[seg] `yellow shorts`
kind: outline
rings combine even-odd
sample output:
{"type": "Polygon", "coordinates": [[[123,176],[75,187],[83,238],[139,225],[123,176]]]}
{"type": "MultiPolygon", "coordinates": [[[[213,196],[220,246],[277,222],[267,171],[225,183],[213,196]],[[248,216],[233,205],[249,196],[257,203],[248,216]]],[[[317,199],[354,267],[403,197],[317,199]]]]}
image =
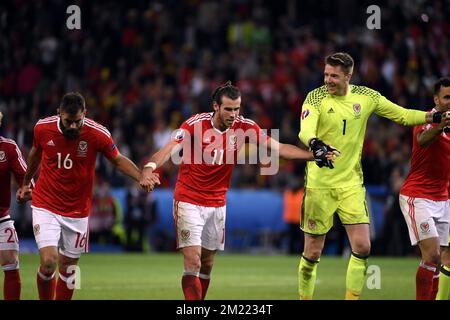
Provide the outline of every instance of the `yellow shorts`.
{"type": "Polygon", "coordinates": [[[356,187],[325,189],[314,189],[306,188],[305,191],[302,205],[301,228],[305,233],[316,235],[322,235],[327,233],[333,225],[333,216],[336,211],[343,225],[362,224],[369,224],[370,222],[368,209],[366,199],[366,191],[364,186],[354,186],[356,187]]]}

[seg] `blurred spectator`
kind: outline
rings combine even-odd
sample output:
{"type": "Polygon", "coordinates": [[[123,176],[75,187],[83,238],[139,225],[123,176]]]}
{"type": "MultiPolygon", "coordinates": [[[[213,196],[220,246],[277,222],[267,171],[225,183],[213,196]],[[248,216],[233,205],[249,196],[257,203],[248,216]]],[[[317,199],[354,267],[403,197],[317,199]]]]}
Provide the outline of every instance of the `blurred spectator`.
{"type": "Polygon", "coordinates": [[[301,210],[304,191],[304,184],[303,179],[292,178],[289,182],[287,188],[284,193],[284,200],[283,221],[287,224],[288,228],[286,233],[288,240],[288,253],[292,255],[299,255],[303,250],[303,237],[301,229],[300,231],[301,210]]]}
{"type": "MultiPolygon", "coordinates": [[[[147,193],[141,190],[138,184],[129,188],[128,191],[126,203],[125,227],[126,231],[126,250],[131,251],[144,252],[144,240],[149,230],[149,227],[156,222],[156,204],[151,193],[147,193]]],[[[154,240],[153,234],[149,234],[149,241],[154,240]]]]}
{"type": "Polygon", "coordinates": [[[404,174],[400,168],[395,168],[392,172],[390,179],[390,184],[389,193],[384,211],[384,219],[383,228],[380,236],[374,247],[376,254],[392,256],[403,256],[414,253],[414,249],[411,245],[407,226],[400,208],[399,199],[399,192],[404,181],[404,174]]]}
{"type": "Polygon", "coordinates": [[[119,241],[113,232],[113,228],[116,222],[117,210],[117,205],[116,201],[111,194],[109,182],[103,181],[96,185],[93,195],[91,213],[89,219],[89,237],[91,242],[106,244],[118,244],[119,241]]]}
{"type": "MultiPolygon", "coordinates": [[[[450,7],[447,0],[390,1],[380,4],[383,15],[381,30],[368,30],[365,26],[366,9],[373,2],[349,0],[346,7],[336,1],[292,0],[279,2],[248,0],[218,2],[210,1],[80,1],[83,20],[82,31],[65,29],[66,5],[64,1],[49,0],[45,1],[0,1],[0,110],[6,110],[10,116],[2,131],[2,135],[15,139],[26,156],[32,142],[33,126],[40,117],[55,114],[61,93],[74,90],[82,92],[86,97],[89,115],[110,129],[122,151],[136,163],[144,163],[144,157],[156,150],[183,119],[201,111],[210,112],[210,90],[227,79],[238,84],[246,100],[240,112],[268,129],[279,128],[281,142],[298,143],[299,110],[307,92],[322,83],[323,57],[333,51],[347,50],[361,67],[356,70],[352,82],[377,89],[388,98],[406,107],[427,110],[433,105],[430,94],[434,80],[450,73],[450,7]]],[[[366,184],[389,185],[389,177],[394,169],[407,167],[411,148],[410,129],[395,125],[377,117],[370,117],[362,159],[366,184]]],[[[280,189],[279,178],[259,177],[259,165],[238,167],[231,187],[280,189]]],[[[106,161],[99,161],[97,170],[99,175],[112,183],[112,187],[125,187],[130,182],[114,172],[106,161]]],[[[161,169],[165,187],[173,187],[177,176],[176,166],[168,165],[161,169]]],[[[280,168],[280,175],[303,175],[304,164],[298,162],[280,168]]]]}

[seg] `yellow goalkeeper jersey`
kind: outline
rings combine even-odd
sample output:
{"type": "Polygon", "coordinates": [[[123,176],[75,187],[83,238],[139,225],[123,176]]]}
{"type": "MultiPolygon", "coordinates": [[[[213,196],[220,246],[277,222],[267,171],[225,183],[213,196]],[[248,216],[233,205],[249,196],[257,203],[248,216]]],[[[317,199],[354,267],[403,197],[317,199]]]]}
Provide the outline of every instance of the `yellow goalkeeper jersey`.
{"type": "Polygon", "coordinates": [[[346,95],[342,96],[332,95],[328,93],[326,86],[320,87],[308,93],[302,108],[299,138],[305,145],[309,145],[309,141],[313,138],[317,138],[339,150],[342,154],[334,161],[334,170],[326,167],[319,168],[313,161],[308,162],[306,172],[306,188],[338,188],[349,187],[363,184],[363,174],[361,164],[361,157],[367,123],[369,117],[373,112],[403,125],[411,126],[426,123],[426,112],[406,109],[388,100],[378,92],[363,86],[350,85],[346,95]]]}

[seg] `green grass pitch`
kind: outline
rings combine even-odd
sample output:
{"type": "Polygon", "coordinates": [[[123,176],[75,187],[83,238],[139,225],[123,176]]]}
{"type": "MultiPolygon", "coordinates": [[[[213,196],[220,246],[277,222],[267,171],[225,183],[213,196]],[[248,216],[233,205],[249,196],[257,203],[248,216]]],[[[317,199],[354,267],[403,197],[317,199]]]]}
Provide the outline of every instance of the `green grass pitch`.
{"type": "MultiPolygon", "coordinates": [[[[91,254],[83,255],[80,260],[81,280],[81,288],[75,291],[74,299],[148,299],[177,300],[183,299],[180,282],[182,270],[182,258],[181,254],[91,254]]],[[[271,300],[297,300],[297,277],[298,257],[279,255],[237,255],[224,253],[217,255],[207,299],[224,300],[228,299],[271,300]]],[[[381,276],[381,288],[369,290],[366,286],[360,299],[415,299],[415,275],[418,263],[417,258],[382,258],[374,257],[369,259],[369,265],[378,265],[381,276]]],[[[345,288],[345,274],[348,260],[340,257],[322,257],[318,269],[315,299],[343,299],[345,288]]],[[[37,299],[36,275],[39,259],[37,254],[21,254],[20,259],[22,286],[22,299],[37,299]]],[[[4,276],[0,276],[1,284],[4,276]]]]}

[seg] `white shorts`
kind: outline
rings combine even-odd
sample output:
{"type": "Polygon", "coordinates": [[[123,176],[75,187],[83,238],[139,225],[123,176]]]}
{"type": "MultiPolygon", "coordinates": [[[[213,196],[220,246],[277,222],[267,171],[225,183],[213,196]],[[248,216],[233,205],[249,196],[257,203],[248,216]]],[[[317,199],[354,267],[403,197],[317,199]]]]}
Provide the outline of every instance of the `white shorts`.
{"type": "Polygon", "coordinates": [[[15,221],[11,220],[9,216],[2,218],[2,222],[0,222],[0,250],[12,250],[19,251],[19,242],[16,231],[14,226],[14,222],[15,221]]]}
{"type": "Polygon", "coordinates": [[[225,234],[226,206],[220,207],[206,207],[180,201],[174,201],[173,215],[176,229],[177,248],[180,248],[192,246],[200,246],[208,250],[224,250],[225,234]]]}
{"type": "Polygon", "coordinates": [[[59,248],[59,253],[70,258],[79,258],[83,252],[88,252],[88,217],[82,218],[71,218],[62,216],[51,212],[45,209],[39,208],[32,206],[32,218],[33,230],[37,245],[39,249],[50,246],[54,246],[59,248]]]}
{"type": "Polygon", "coordinates": [[[443,201],[437,201],[421,198],[408,197],[400,194],[399,199],[401,209],[407,224],[412,245],[416,245],[418,242],[429,238],[438,237],[441,246],[448,246],[448,242],[450,221],[450,217],[449,202],[445,200],[443,201]]]}

